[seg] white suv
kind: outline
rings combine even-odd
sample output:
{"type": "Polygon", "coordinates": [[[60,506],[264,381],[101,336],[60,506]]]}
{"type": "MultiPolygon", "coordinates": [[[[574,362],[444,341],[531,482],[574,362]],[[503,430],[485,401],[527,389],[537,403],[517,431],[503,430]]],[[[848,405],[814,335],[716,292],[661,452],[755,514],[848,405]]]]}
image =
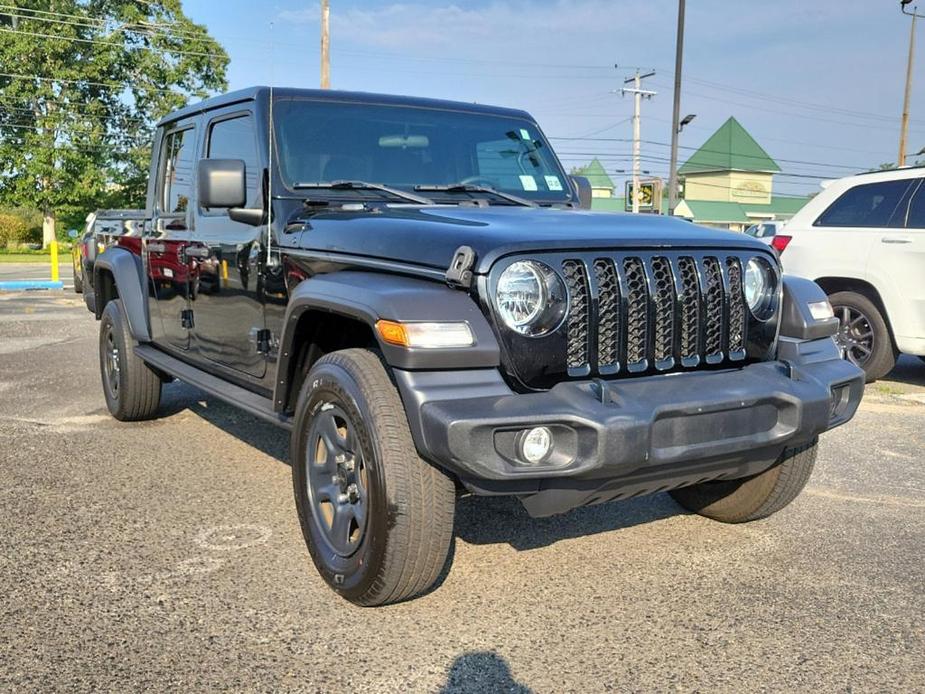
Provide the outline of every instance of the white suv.
{"type": "Polygon", "coordinates": [[[902,169],[863,174],[832,181],[788,222],[782,234],[775,236],[772,244],[780,253],[785,272],[815,280],[827,293],[841,324],[837,340],[850,360],[866,371],[868,382],[882,377],[891,370],[899,353],[925,356],[925,167],[911,167],[902,169]]]}

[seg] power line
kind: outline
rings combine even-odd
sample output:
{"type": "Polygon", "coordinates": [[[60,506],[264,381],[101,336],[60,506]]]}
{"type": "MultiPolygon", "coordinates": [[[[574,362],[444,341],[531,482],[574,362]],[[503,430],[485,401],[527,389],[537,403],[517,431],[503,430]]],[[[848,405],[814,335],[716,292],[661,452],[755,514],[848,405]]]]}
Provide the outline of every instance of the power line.
{"type": "MultiPolygon", "coordinates": [[[[31,32],[23,30],[11,29],[0,27],[0,32],[4,33],[26,35],[34,37],[63,40],[82,43],[103,45],[111,47],[117,44],[110,41],[94,39],[89,39],[37,32],[31,32]]],[[[137,45],[129,47],[143,50],[147,50],[174,55],[190,55],[208,57],[214,59],[221,57],[216,53],[211,53],[164,48],[159,48],[151,46],[137,45]]]]}

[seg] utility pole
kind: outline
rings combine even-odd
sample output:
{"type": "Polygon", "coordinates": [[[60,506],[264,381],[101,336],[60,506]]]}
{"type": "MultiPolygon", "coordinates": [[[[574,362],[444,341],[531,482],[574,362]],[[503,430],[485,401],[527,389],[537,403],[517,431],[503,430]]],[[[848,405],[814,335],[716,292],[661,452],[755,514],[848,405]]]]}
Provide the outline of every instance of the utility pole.
{"type": "Polygon", "coordinates": [[[685,20],[685,0],[679,0],[678,7],[678,18],[676,40],[676,47],[673,104],[672,129],[669,176],[669,195],[668,214],[673,215],[678,199],[678,178],[677,174],[678,142],[681,127],[679,122],[680,114],[683,44],[685,20]]]}
{"type": "Polygon", "coordinates": [[[623,84],[634,83],[632,88],[622,88],[620,92],[624,95],[628,93],[634,95],[633,142],[632,193],[632,213],[639,213],[639,208],[640,141],[641,137],[640,117],[641,113],[641,101],[643,97],[649,99],[657,94],[656,92],[641,89],[642,79],[656,75],[654,70],[644,74],[637,68],[634,76],[625,80],[623,84]]]}
{"type": "Polygon", "coordinates": [[[321,68],[320,85],[322,89],[328,89],[330,86],[330,71],[329,48],[330,41],[329,24],[329,17],[330,11],[329,4],[329,0],[321,0],[321,68]]]}
{"type": "Polygon", "coordinates": [[[905,165],[908,126],[914,53],[916,22],[918,18],[924,16],[917,13],[917,6],[913,6],[912,12],[906,11],[906,6],[910,4],[913,0],[900,0],[901,8],[903,13],[912,17],[911,25],[906,75],[904,99],[897,165],[901,167],[905,165]]]}

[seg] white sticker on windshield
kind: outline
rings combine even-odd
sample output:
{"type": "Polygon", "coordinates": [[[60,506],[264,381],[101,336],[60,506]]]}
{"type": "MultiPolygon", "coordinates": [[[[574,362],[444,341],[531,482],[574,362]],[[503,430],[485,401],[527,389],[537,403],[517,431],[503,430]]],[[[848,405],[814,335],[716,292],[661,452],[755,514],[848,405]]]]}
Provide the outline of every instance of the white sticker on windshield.
{"type": "Polygon", "coordinates": [[[538,189],[537,183],[535,179],[532,175],[521,175],[519,176],[523,190],[528,191],[537,191],[538,189]]]}
{"type": "Polygon", "coordinates": [[[529,133],[526,129],[520,129],[520,134],[522,139],[527,141],[531,140],[529,133]]]}
{"type": "Polygon", "coordinates": [[[557,176],[551,175],[546,175],[544,178],[549,191],[562,191],[562,185],[560,180],[557,176]]]}

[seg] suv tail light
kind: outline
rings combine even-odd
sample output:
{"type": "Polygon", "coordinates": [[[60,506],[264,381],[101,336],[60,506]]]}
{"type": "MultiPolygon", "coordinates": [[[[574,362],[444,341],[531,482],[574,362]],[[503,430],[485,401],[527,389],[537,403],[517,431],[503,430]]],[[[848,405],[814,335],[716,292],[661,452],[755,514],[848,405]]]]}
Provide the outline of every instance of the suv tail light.
{"type": "Polygon", "coordinates": [[[792,236],[786,235],[775,235],[771,242],[771,246],[781,254],[787,247],[792,239],[792,236]]]}

